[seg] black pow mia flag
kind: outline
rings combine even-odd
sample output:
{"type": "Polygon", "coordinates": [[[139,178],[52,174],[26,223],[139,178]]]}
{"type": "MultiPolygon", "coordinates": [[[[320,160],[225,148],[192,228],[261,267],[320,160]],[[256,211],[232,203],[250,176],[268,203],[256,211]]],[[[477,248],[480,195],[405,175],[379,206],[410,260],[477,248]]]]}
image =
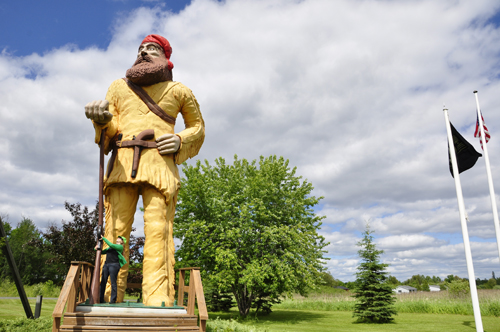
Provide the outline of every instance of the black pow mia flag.
{"type": "MultiPolygon", "coordinates": [[[[478,158],[482,156],[482,154],[478,153],[474,148],[454,127],[450,122],[453,140],[457,161],[459,173],[460,173],[473,167],[475,164],[478,158]]],[[[451,158],[450,151],[448,145],[449,165],[450,172],[453,178],[453,171],[451,158]]]]}

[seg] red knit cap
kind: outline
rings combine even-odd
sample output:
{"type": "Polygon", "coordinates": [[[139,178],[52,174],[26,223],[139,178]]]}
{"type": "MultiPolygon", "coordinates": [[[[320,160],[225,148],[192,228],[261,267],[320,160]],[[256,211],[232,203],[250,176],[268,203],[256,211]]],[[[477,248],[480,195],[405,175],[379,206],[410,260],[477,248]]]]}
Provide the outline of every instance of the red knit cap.
{"type": "MultiPolygon", "coordinates": [[[[162,48],[167,59],[170,59],[170,57],[172,53],[172,49],[168,40],[165,38],[159,35],[155,34],[152,34],[145,37],[141,44],[152,42],[157,44],[162,48]]],[[[169,61],[167,62],[169,62],[168,66],[170,70],[173,69],[173,63],[169,61]]]]}

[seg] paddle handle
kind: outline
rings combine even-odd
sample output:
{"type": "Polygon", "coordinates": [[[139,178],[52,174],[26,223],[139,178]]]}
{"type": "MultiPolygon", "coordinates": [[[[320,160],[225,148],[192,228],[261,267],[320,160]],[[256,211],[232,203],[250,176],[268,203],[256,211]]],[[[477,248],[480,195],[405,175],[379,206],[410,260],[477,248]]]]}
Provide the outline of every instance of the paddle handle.
{"type": "Polygon", "coordinates": [[[104,212],[103,195],[103,188],[104,166],[104,145],[106,129],[105,127],[101,132],[100,143],[99,178],[99,194],[98,213],[97,242],[97,246],[95,262],[90,294],[89,298],[90,304],[100,303],[100,266],[102,247],[102,240],[100,240],[103,235],[103,216],[104,212]]]}

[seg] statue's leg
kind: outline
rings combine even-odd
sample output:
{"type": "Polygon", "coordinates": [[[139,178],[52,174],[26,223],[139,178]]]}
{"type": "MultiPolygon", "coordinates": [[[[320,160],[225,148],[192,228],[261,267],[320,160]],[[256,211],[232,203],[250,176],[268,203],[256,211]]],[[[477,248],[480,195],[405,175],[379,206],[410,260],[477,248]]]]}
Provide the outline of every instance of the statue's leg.
{"type": "MultiPolygon", "coordinates": [[[[123,236],[128,240],[124,247],[123,255],[128,262],[129,260],[129,240],[137,204],[139,193],[139,187],[131,184],[112,185],[106,189],[106,196],[104,204],[106,221],[105,228],[105,236],[109,241],[116,243],[117,236],[123,236]]],[[[129,264],[125,264],[119,271],[117,279],[117,302],[123,302],[127,282],[128,270],[129,264]]],[[[106,288],[105,299],[107,303],[110,299],[111,287],[109,280],[106,288]]],[[[106,257],[104,254],[100,264],[102,268],[106,257]]]]}
{"type": "Polygon", "coordinates": [[[143,269],[143,300],[144,304],[152,306],[159,306],[164,302],[166,306],[172,306],[175,294],[174,286],[175,276],[174,267],[175,261],[174,257],[173,228],[173,221],[175,213],[175,198],[167,202],[164,195],[155,188],[151,186],[143,187],[142,193],[144,205],[144,228],[145,238],[143,269]]]}

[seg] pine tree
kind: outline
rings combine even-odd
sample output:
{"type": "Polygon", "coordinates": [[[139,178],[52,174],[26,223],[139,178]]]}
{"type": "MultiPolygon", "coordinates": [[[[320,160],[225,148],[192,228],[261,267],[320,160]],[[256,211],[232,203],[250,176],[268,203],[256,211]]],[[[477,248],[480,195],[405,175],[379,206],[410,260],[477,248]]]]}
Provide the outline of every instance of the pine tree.
{"type": "Polygon", "coordinates": [[[362,241],[358,242],[358,246],[362,248],[358,253],[361,259],[361,263],[358,268],[355,292],[356,303],[353,317],[357,317],[359,322],[364,322],[387,323],[393,321],[392,315],[397,315],[394,305],[395,299],[390,285],[386,282],[387,278],[385,269],[389,264],[384,264],[379,261],[379,257],[383,252],[383,250],[377,250],[373,240],[372,232],[367,224],[367,226],[362,241]]]}

